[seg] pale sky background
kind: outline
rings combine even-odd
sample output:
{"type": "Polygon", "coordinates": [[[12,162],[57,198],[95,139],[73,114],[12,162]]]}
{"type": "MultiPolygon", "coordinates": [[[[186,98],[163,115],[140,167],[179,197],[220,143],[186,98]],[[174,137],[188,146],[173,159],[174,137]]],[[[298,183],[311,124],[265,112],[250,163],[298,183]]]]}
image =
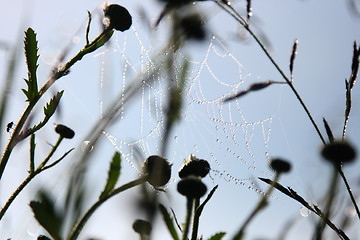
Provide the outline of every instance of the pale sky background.
{"type": "MultiPolygon", "coordinates": [[[[219,188],[204,210],[199,231],[206,239],[217,232],[224,231],[228,233],[226,239],[230,239],[252,209],[261,195],[256,190],[266,189],[266,185],[256,180],[257,176],[271,178],[266,156],[282,157],[289,160],[293,166],[292,173],[282,177],[280,181],[284,186],[290,186],[311,203],[321,204],[321,199],[326,191],[330,168],[320,157],[321,142],[305,113],[287,85],[273,85],[262,91],[249,94],[235,103],[221,105],[221,117],[217,103],[212,104],[202,99],[201,105],[191,101],[200,95],[210,101],[227,93],[246,89],[251,83],[269,80],[282,81],[281,76],[252,39],[240,41],[238,24],[211,1],[194,4],[207,20],[208,39],[201,44],[192,43],[180,52],[194,63],[192,76],[186,96],[183,120],[171,134],[167,158],[174,163],[172,180],[168,187],[169,195],[160,194],[163,202],[174,209],[180,222],[185,218],[185,199],[176,192],[177,172],[184,158],[191,153],[210,162],[212,170],[205,180],[209,190],[219,183],[219,188]],[[210,119],[214,116],[226,122],[239,123],[253,123],[254,128],[249,127],[246,136],[241,127],[219,124],[210,119]],[[245,184],[241,185],[234,180],[218,175],[224,171],[245,184]],[[237,89],[225,84],[234,84],[243,81],[237,89]],[[244,139],[251,137],[247,146],[244,139]],[[215,54],[214,49],[224,56],[215,54]],[[263,141],[269,136],[269,141],[263,141]]],[[[323,117],[327,119],[336,137],[341,137],[345,102],[345,88],[344,79],[350,76],[353,45],[354,40],[360,43],[360,19],[349,6],[349,1],[295,0],[253,1],[253,16],[251,22],[256,32],[267,39],[270,52],[287,75],[293,40],[298,39],[299,45],[294,70],[294,84],[308,106],[324,136],[323,117]]],[[[52,123],[64,123],[76,131],[76,137],[72,140],[65,140],[57,156],[72,147],[81,145],[88,132],[101,114],[100,102],[104,109],[121,90],[123,81],[129,83],[136,72],[145,71],[143,65],[147,59],[142,47],[152,56],[161,48],[168,38],[169,19],[164,19],[157,30],[149,30],[140,13],[145,12],[149,20],[153,23],[161,11],[162,4],[154,0],[142,1],[138,0],[126,1],[112,1],[126,7],[133,16],[133,27],[128,31],[115,33],[111,45],[87,56],[73,67],[70,74],[57,82],[49,93],[65,89],[60,113],[51,119],[48,127],[40,131],[37,137],[37,156],[39,161],[50,150],[46,142],[53,143],[57,138],[52,128],[52,123]],[[129,61],[127,74],[122,74],[125,57],[129,61]]],[[[40,50],[38,77],[40,85],[48,78],[53,59],[69,42],[75,41],[67,59],[78,51],[84,42],[87,9],[94,14],[90,37],[95,37],[99,31],[99,15],[103,2],[98,0],[79,1],[1,0],[0,21],[0,42],[11,48],[17,44],[22,48],[23,32],[30,26],[36,31],[40,50]]],[[[119,185],[136,178],[137,174],[132,165],[139,167],[126,146],[138,141],[144,155],[159,154],[156,111],[160,111],[161,101],[166,84],[154,85],[155,93],[148,94],[147,89],[124,110],[124,118],[107,131],[115,138],[115,145],[104,137],[93,153],[91,166],[87,175],[89,185],[88,204],[93,203],[104,186],[108,165],[116,147],[120,147],[128,161],[123,161],[119,185]]],[[[36,224],[28,205],[41,187],[51,191],[60,203],[66,188],[68,170],[76,160],[74,154],[64,160],[59,167],[48,171],[34,180],[9,209],[0,226],[0,239],[32,239],[45,231],[36,224]]],[[[257,216],[248,229],[246,239],[276,239],[288,221],[298,217],[300,221],[291,229],[287,239],[310,239],[317,217],[312,214],[306,218],[300,216],[301,205],[275,191],[267,209],[257,216]]],[[[88,223],[79,239],[95,238],[106,239],[139,239],[131,230],[133,220],[142,216],[132,202],[138,191],[135,189],[114,198],[100,208],[88,223]]],[[[28,165],[28,141],[18,146],[5,171],[0,188],[0,200],[2,204],[26,176],[28,165]]],[[[17,121],[25,106],[25,98],[20,89],[26,86],[22,79],[27,76],[24,58],[21,56],[12,91],[11,106],[4,122],[17,121]]],[[[359,90],[356,84],[353,91],[353,106],[348,128],[348,138],[359,149],[360,128],[359,123],[359,90]]],[[[355,193],[359,192],[359,162],[344,168],[355,193]]],[[[0,48],[0,77],[3,84],[10,51],[0,48]]],[[[159,220],[153,239],[160,240],[171,239],[163,223],[159,220]]],[[[343,211],[348,200],[341,181],[339,192],[342,196],[337,211],[343,211]]],[[[233,5],[243,13],[245,8],[245,1],[238,1],[233,5]]],[[[348,231],[350,239],[360,239],[360,231],[348,231]]],[[[37,106],[41,117],[43,104],[49,99],[49,95],[37,106]]],[[[1,142],[2,152],[6,142],[1,142]]],[[[335,238],[335,234],[331,233],[329,239],[335,238]]],[[[9,136],[5,132],[3,141],[9,136]]]]}

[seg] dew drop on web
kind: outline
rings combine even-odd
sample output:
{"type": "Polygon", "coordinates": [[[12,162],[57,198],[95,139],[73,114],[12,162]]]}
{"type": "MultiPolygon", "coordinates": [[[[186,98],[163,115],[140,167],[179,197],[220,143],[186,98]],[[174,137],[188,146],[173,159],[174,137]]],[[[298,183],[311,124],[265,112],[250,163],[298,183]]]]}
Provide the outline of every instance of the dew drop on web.
{"type": "Polygon", "coordinates": [[[347,207],[345,210],[345,212],[346,216],[350,217],[354,217],[356,215],[356,211],[354,207],[347,207]]]}

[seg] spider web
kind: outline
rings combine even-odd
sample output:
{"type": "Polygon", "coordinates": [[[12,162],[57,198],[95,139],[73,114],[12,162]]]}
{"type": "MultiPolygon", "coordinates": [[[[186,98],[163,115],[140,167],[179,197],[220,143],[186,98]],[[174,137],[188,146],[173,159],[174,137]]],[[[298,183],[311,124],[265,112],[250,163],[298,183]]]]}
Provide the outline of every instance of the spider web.
{"type": "MultiPolygon", "coordinates": [[[[231,52],[217,36],[212,36],[200,44],[191,44],[177,52],[173,64],[173,69],[179,73],[184,70],[182,64],[187,61],[190,65],[186,79],[186,86],[182,94],[184,102],[182,112],[181,120],[176,126],[166,144],[169,149],[166,157],[174,164],[174,169],[179,169],[186,157],[190,154],[209,161],[212,169],[211,174],[213,179],[218,177],[245,186],[253,185],[251,175],[256,174],[269,175],[267,162],[269,158],[267,150],[270,139],[272,116],[263,116],[259,119],[249,120],[242,110],[250,102],[241,99],[224,103],[224,99],[242,90],[255,81],[261,81],[248,72],[236,55],[231,52]]],[[[129,32],[123,35],[117,35],[115,42],[106,50],[98,55],[102,60],[100,86],[102,93],[100,97],[100,117],[102,117],[109,97],[109,89],[105,86],[109,80],[106,78],[107,58],[111,55],[118,59],[117,66],[121,66],[116,75],[117,89],[124,91],[127,85],[131,83],[132,79],[140,73],[147,77],[151,76],[149,81],[143,81],[140,92],[131,104],[121,110],[119,121],[103,132],[110,143],[126,160],[136,172],[140,173],[139,165],[136,160],[152,155],[159,155],[166,123],[164,112],[167,106],[168,85],[164,75],[156,71],[156,66],[152,57],[159,52],[158,42],[147,38],[145,30],[135,23],[129,32]]],[[[159,66],[165,68],[166,61],[159,66]]],[[[165,56],[169,53],[164,51],[165,56]]]]}

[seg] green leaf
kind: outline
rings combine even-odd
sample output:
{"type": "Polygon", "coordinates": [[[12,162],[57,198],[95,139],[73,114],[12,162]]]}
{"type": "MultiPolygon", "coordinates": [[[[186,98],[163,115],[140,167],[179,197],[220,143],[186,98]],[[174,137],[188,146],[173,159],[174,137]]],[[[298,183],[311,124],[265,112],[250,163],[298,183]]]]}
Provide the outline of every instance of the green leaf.
{"type": "Polygon", "coordinates": [[[39,94],[38,92],[37,79],[36,73],[37,69],[38,66],[37,61],[39,57],[38,53],[38,49],[36,37],[36,34],[33,29],[30,28],[29,27],[25,33],[24,47],[25,51],[26,62],[28,70],[28,79],[24,79],[27,85],[27,90],[23,89],[22,90],[26,96],[28,101],[30,102],[37,98],[39,94]]]}
{"type": "Polygon", "coordinates": [[[102,46],[110,39],[114,32],[114,30],[112,30],[105,33],[105,34],[98,39],[96,39],[88,45],[82,50],[82,56],[88,53],[90,53],[96,50],[102,46]]]}
{"type": "Polygon", "coordinates": [[[208,239],[209,240],[220,240],[227,234],[224,232],[220,232],[218,233],[217,233],[208,239]]]}
{"type": "Polygon", "coordinates": [[[61,240],[61,231],[64,217],[61,213],[56,211],[53,201],[51,200],[49,195],[44,192],[40,192],[40,201],[31,201],[30,203],[30,207],[31,207],[36,219],[39,223],[54,239],[55,240],[61,240]]]}
{"type": "Polygon", "coordinates": [[[27,135],[32,134],[42,128],[49,120],[55,112],[57,108],[64,91],[60,91],[50,99],[49,103],[46,103],[46,105],[44,108],[44,116],[45,114],[43,121],[42,121],[30,129],[28,129],[27,135]]]}
{"type": "Polygon", "coordinates": [[[179,238],[174,226],[172,217],[170,215],[166,209],[162,204],[159,204],[160,211],[162,215],[168,229],[173,239],[174,240],[179,240],[179,238]]]}
{"type": "Polygon", "coordinates": [[[115,153],[112,159],[108,173],[108,176],[106,184],[104,189],[99,198],[102,199],[102,198],[107,196],[114,188],[120,175],[121,165],[121,156],[119,152],[115,152],[115,153]]]}

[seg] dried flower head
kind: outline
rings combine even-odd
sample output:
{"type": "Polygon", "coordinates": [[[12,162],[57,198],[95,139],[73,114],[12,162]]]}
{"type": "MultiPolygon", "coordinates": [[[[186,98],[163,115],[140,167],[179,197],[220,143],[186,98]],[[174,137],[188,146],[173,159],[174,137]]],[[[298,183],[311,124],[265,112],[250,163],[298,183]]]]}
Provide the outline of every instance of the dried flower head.
{"type": "Polygon", "coordinates": [[[153,155],[152,155],[145,160],[143,164],[143,173],[149,175],[147,181],[152,185],[155,187],[163,186],[163,185],[167,184],[170,179],[171,175],[171,165],[166,159],[159,156],[153,155]]]}
{"type": "Polygon", "coordinates": [[[72,139],[74,137],[75,133],[72,129],[69,128],[64,125],[60,124],[57,124],[55,128],[56,133],[57,133],[64,138],[72,139]]]}
{"type": "Polygon", "coordinates": [[[149,236],[152,230],[152,226],[150,222],[144,220],[138,219],[136,220],[135,220],[132,226],[132,227],[134,231],[142,236],[149,236]]]}
{"type": "Polygon", "coordinates": [[[331,142],[333,143],[326,144],[323,148],[321,152],[322,156],[327,160],[336,164],[340,164],[354,161],[354,160],[356,156],[356,152],[353,146],[346,142],[331,142]]]}
{"type": "Polygon", "coordinates": [[[104,13],[105,17],[109,19],[109,26],[117,30],[122,31],[128,30],[131,27],[132,23],[132,18],[130,14],[127,9],[122,6],[116,4],[112,4],[110,5],[105,7],[104,9],[104,13]]]}
{"type": "Polygon", "coordinates": [[[280,159],[274,159],[270,161],[270,166],[275,172],[282,173],[286,173],[290,171],[291,169],[291,164],[288,162],[284,160],[280,159]]]}
{"type": "Polygon", "coordinates": [[[204,177],[209,173],[210,169],[210,167],[209,163],[205,160],[196,158],[196,157],[191,154],[190,154],[184,164],[179,171],[179,177],[181,178],[185,178],[192,175],[203,178],[204,177]]]}
{"type": "Polygon", "coordinates": [[[177,191],[188,198],[199,198],[203,196],[206,193],[207,189],[206,185],[202,182],[200,178],[192,176],[179,180],[177,187],[177,191]]]}

